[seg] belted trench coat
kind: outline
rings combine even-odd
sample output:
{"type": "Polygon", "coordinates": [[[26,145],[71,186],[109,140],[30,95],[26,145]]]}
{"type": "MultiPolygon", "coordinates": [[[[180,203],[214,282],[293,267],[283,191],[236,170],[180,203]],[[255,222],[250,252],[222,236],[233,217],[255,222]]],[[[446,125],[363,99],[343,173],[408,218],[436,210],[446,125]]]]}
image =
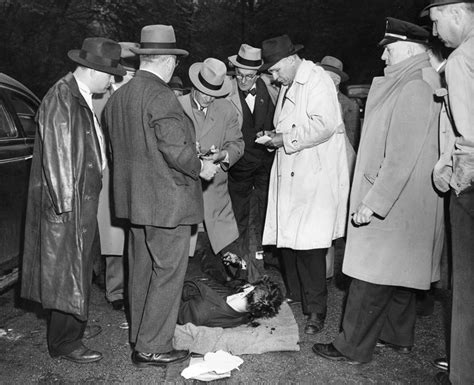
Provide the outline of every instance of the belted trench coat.
{"type": "Polygon", "coordinates": [[[347,142],[334,83],[324,70],[310,61],[303,60],[297,71],[293,84],[290,88],[283,86],[278,99],[274,119],[274,124],[277,133],[282,133],[284,146],[277,150],[271,171],[267,211],[262,243],[298,250],[305,250],[330,247],[333,239],[344,237],[349,189],[349,166],[347,142]]]}

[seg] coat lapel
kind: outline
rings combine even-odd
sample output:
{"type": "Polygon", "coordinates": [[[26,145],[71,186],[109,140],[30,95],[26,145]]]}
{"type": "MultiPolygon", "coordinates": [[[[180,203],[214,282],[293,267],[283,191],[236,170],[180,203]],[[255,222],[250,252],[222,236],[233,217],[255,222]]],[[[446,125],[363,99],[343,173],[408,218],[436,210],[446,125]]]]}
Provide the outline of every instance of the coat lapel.
{"type": "Polygon", "coordinates": [[[254,124],[256,128],[263,127],[265,121],[269,100],[269,96],[266,92],[266,86],[264,82],[260,79],[257,80],[256,89],[257,90],[256,95],[253,115],[254,119],[254,124]]]}
{"type": "Polygon", "coordinates": [[[295,88],[298,86],[294,84],[288,88],[288,87],[283,86],[280,92],[279,97],[277,104],[277,111],[280,112],[275,114],[275,127],[277,127],[279,122],[283,121],[286,117],[292,113],[295,107],[295,88]]]}
{"type": "Polygon", "coordinates": [[[234,78],[232,82],[233,87],[231,92],[227,98],[226,99],[230,101],[234,106],[238,114],[239,121],[241,122],[243,119],[243,114],[242,107],[238,91],[237,81],[234,78]]]}

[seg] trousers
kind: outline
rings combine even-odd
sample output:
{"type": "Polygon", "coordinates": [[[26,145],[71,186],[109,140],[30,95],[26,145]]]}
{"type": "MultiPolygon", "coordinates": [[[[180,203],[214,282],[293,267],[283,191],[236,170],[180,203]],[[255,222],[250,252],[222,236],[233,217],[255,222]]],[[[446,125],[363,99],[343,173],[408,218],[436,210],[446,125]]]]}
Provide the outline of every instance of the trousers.
{"type": "Polygon", "coordinates": [[[342,330],[333,343],[337,350],[347,357],[359,362],[370,362],[378,339],[399,346],[414,346],[414,333],[416,317],[416,295],[414,290],[401,287],[374,284],[353,278],[350,286],[342,323],[342,330]]]}
{"type": "Polygon", "coordinates": [[[187,267],[191,229],[191,225],[182,225],[175,228],[166,228],[150,226],[138,226],[132,225],[129,234],[129,300],[131,321],[130,330],[130,341],[136,351],[148,353],[165,353],[173,349],[172,341],[177,320],[184,279],[187,267]]]}
{"type": "Polygon", "coordinates": [[[52,309],[50,311],[47,326],[47,340],[49,352],[52,357],[56,357],[66,355],[82,346],[82,338],[88,321],[82,321],[71,314],[52,309]]]}
{"type": "Polygon", "coordinates": [[[295,300],[301,299],[304,314],[315,313],[326,316],[327,307],[326,265],[326,254],[328,249],[295,250],[287,248],[282,248],[281,251],[282,262],[284,271],[284,278],[286,282],[288,291],[287,296],[295,300]],[[300,299],[296,294],[293,298],[294,293],[300,293],[300,299]]]}
{"type": "Polygon", "coordinates": [[[457,195],[451,192],[450,203],[450,213],[452,244],[452,310],[450,356],[450,379],[453,384],[474,384],[474,372],[472,344],[474,340],[474,215],[474,185],[457,195]]]}

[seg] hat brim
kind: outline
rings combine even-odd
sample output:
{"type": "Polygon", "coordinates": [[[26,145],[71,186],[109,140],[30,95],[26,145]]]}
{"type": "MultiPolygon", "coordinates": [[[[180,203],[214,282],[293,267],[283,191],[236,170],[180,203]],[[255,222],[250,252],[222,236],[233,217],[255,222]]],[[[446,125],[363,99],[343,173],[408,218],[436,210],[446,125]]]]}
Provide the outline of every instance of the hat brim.
{"type": "Polygon", "coordinates": [[[340,76],[341,78],[341,82],[345,82],[345,81],[349,80],[349,75],[337,68],[332,66],[323,64],[318,64],[326,70],[334,73],[340,76]]]}
{"type": "Polygon", "coordinates": [[[445,0],[437,3],[430,4],[423,9],[420,13],[420,17],[424,17],[428,15],[429,15],[429,10],[434,7],[442,6],[450,4],[453,4],[467,2],[471,2],[473,1],[459,0],[445,0]]]}
{"type": "Polygon", "coordinates": [[[420,44],[427,45],[429,44],[428,40],[422,40],[408,39],[402,40],[404,39],[399,39],[391,37],[384,37],[378,44],[378,46],[384,46],[392,43],[399,42],[407,42],[416,43],[420,44]]]}
{"type": "Polygon", "coordinates": [[[139,48],[129,48],[131,49],[129,50],[138,55],[170,55],[183,56],[185,57],[189,55],[189,52],[185,50],[181,49],[174,48],[168,49],[146,48],[145,49],[139,48]]]}
{"type": "Polygon", "coordinates": [[[107,73],[112,75],[125,76],[127,71],[119,64],[115,67],[105,66],[95,63],[90,62],[80,57],[79,58],[79,54],[80,50],[70,50],[68,53],[68,57],[73,61],[81,65],[98,71],[107,73]]]}
{"type": "Polygon", "coordinates": [[[261,66],[262,65],[254,66],[250,66],[244,65],[240,63],[235,59],[237,59],[237,55],[233,55],[227,58],[232,63],[234,67],[245,69],[254,70],[258,70],[261,66]]]}
{"type": "Polygon", "coordinates": [[[293,50],[288,53],[284,55],[282,55],[278,58],[273,60],[270,62],[262,64],[263,65],[258,68],[259,72],[262,72],[267,70],[281,60],[296,53],[302,49],[304,48],[304,46],[299,44],[296,45],[295,44],[293,50]]]}
{"type": "Polygon", "coordinates": [[[203,93],[210,96],[219,97],[224,96],[230,93],[232,89],[232,84],[229,78],[227,77],[224,78],[224,82],[219,90],[213,90],[208,88],[201,83],[199,79],[199,72],[202,66],[202,63],[195,63],[190,66],[189,71],[189,77],[194,87],[203,93]]]}

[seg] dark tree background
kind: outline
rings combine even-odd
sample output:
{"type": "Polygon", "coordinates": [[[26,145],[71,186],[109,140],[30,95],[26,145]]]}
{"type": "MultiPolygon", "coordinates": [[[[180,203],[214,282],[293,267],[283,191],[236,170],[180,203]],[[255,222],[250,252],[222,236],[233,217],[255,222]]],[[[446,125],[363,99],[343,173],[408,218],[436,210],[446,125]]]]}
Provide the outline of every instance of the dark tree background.
{"type": "Polygon", "coordinates": [[[370,83],[373,77],[381,74],[384,64],[380,59],[382,51],[377,45],[383,35],[386,15],[417,23],[429,25],[429,19],[420,20],[418,16],[421,9],[427,4],[428,0],[91,0],[0,0],[0,29],[2,38],[0,42],[0,70],[24,83],[41,97],[54,82],[75,66],[66,56],[69,49],[79,49],[85,36],[104,36],[119,41],[140,41],[140,29],[147,24],[170,24],[174,26],[179,47],[189,50],[190,55],[176,71],[188,84],[187,69],[192,63],[212,56],[227,62],[227,57],[237,53],[240,44],[244,42],[259,47],[264,39],[287,33],[293,42],[305,45],[302,56],[317,62],[325,55],[331,55],[341,58],[350,77],[349,84],[370,83]]]}

